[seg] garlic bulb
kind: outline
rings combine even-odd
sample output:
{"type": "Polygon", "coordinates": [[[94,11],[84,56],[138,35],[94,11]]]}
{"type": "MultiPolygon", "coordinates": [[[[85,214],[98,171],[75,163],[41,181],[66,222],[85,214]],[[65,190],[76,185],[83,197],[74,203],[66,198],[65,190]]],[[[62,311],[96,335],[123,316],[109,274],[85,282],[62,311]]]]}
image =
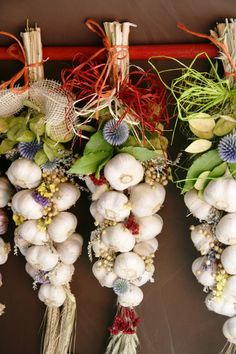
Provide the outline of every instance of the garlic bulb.
{"type": "Polygon", "coordinates": [[[100,214],[106,219],[119,222],[119,221],[123,221],[125,218],[129,216],[130,212],[130,208],[128,204],[128,198],[123,193],[114,191],[108,191],[103,193],[96,203],[97,211],[100,214]]]}
{"type": "Polygon", "coordinates": [[[120,295],[119,295],[117,300],[120,305],[124,307],[133,307],[137,306],[142,302],[143,298],[143,294],[142,290],[138,287],[134,285],[130,284],[130,285],[128,289],[124,294],[120,295]]]}
{"type": "Polygon", "coordinates": [[[225,248],[221,255],[221,262],[226,272],[229,274],[235,275],[236,273],[236,245],[232,245],[225,248]]]}
{"type": "Polygon", "coordinates": [[[215,238],[212,232],[211,226],[207,224],[205,225],[200,224],[198,225],[193,227],[193,228],[191,232],[191,238],[193,243],[196,248],[202,255],[206,255],[209,251],[211,247],[211,243],[215,241],[215,238]]]}
{"type": "Polygon", "coordinates": [[[99,261],[95,262],[92,268],[92,271],[94,275],[101,285],[112,289],[114,281],[117,279],[117,275],[112,271],[108,272],[104,267],[100,266],[99,265],[99,261]]]}
{"type": "Polygon", "coordinates": [[[135,244],[135,238],[133,234],[127,229],[126,229],[122,223],[118,223],[114,226],[108,227],[107,228],[103,230],[101,239],[103,243],[111,248],[113,248],[115,252],[128,252],[133,249],[133,248],[135,244]]]}
{"type": "Polygon", "coordinates": [[[161,217],[159,215],[155,214],[156,215],[144,216],[146,217],[137,218],[134,220],[138,223],[139,227],[139,234],[138,236],[139,240],[144,241],[152,239],[159,234],[162,230],[163,225],[163,221],[161,217]]]}
{"type": "Polygon", "coordinates": [[[9,181],[4,177],[0,177],[0,208],[4,208],[8,203],[10,201],[12,194],[12,190],[9,181]]]}
{"type": "Polygon", "coordinates": [[[67,265],[62,263],[58,263],[54,269],[48,273],[48,278],[51,284],[55,286],[65,285],[69,283],[71,281],[73,273],[74,273],[74,266],[72,265],[67,265]]]}
{"type": "Polygon", "coordinates": [[[27,241],[29,243],[31,243],[35,245],[41,245],[45,244],[48,240],[49,239],[48,235],[46,231],[39,230],[36,220],[28,220],[21,224],[16,230],[15,234],[27,241]]]}
{"type": "Polygon", "coordinates": [[[25,257],[27,262],[31,264],[34,267],[40,270],[46,271],[50,271],[51,270],[55,267],[58,262],[58,255],[55,249],[53,249],[46,245],[42,246],[33,246],[29,247],[26,253],[25,257]]]}
{"type": "Polygon", "coordinates": [[[139,287],[142,286],[148,282],[148,281],[153,282],[154,282],[153,276],[155,269],[155,268],[152,264],[149,271],[145,270],[145,271],[140,277],[136,279],[131,281],[131,283],[139,287]]]}
{"type": "Polygon", "coordinates": [[[215,234],[216,232],[216,238],[222,243],[227,245],[231,245],[236,244],[236,213],[230,213],[222,217],[216,227],[215,234]]]}
{"type": "Polygon", "coordinates": [[[128,188],[137,184],[142,181],[144,174],[144,170],[140,162],[137,161],[132,155],[125,153],[120,153],[111,159],[106,165],[104,169],[104,175],[110,184],[115,190],[122,191],[128,188]]]}
{"type": "Polygon", "coordinates": [[[71,208],[76,202],[79,198],[80,196],[80,192],[79,188],[71,183],[61,183],[58,185],[59,191],[54,194],[53,198],[53,202],[59,211],[64,211],[71,208]]]}
{"type": "Polygon", "coordinates": [[[233,275],[228,278],[225,284],[223,292],[224,297],[230,298],[231,297],[235,298],[235,303],[236,301],[236,275],[233,275]]]}
{"type": "Polygon", "coordinates": [[[8,255],[10,251],[11,250],[10,245],[9,243],[5,243],[3,239],[0,236],[0,265],[4,264],[7,260],[8,259],[8,255]]]}
{"type": "Polygon", "coordinates": [[[36,202],[32,196],[32,191],[30,190],[25,190],[17,192],[13,197],[12,202],[12,209],[15,214],[23,216],[26,219],[40,219],[43,215],[43,206],[36,202]]]}
{"type": "Polygon", "coordinates": [[[27,189],[35,188],[36,187],[40,184],[41,180],[41,175],[42,175],[40,167],[37,164],[30,160],[23,158],[22,159],[18,159],[13,162],[12,163],[6,173],[7,176],[12,184],[15,186],[27,189]]]}
{"type": "Polygon", "coordinates": [[[16,228],[14,234],[15,234],[14,238],[14,242],[17,247],[20,251],[23,256],[25,256],[28,249],[31,245],[31,244],[18,235],[17,230],[16,228]]]}
{"type": "Polygon", "coordinates": [[[156,238],[152,238],[154,239],[148,239],[150,240],[138,242],[135,246],[133,251],[139,255],[141,256],[145,256],[145,257],[155,253],[158,248],[158,242],[156,238]]]}
{"type": "Polygon", "coordinates": [[[215,284],[215,271],[216,271],[215,267],[213,268],[209,267],[205,268],[204,265],[206,261],[206,257],[200,257],[196,259],[195,259],[192,265],[192,271],[193,273],[196,277],[198,281],[198,282],[204,286],[211,287],[215,284]]]}
{"type": "Polygon", "coordinates": [[[225,337],[226,337],[229,342],[236,344],[236,317],[232,317],[225,322],[223,326],[223,333],[225,337]]]}
{"type": "Polygon", "coordinates": [[[47,306],[52,307],[58,307],[62,306],[66,298],[66,294],[64,288],[61,286],[56,286],[49,284],[42,284],[40,287],[38,294],[39,299],[47,305],[47,306]]]}
{"type": "Polygon", "coordinates": [[[215,180],[210,181],[210,182],[207,186],[204,191],[204,198],[207,203],[211,205],[220,210],[223,210],[230,213],[232,212],[236,212],[236,180],[232,178],[227,178],[223,177],[215,180]]]}
{"type": "Polygon", "coordinates": [[[68,239],[61,243],[54,244],[58,253],[60,259],[64,264],[68,264],[69,265],[74,263],[81,254],[82,250],[83,241],[82,236],[76,233],[73,233],[68,239]]]}
{"type": "Polygon", "coordinates": [[[208,220],[210,213],[212,209],[212,206],[205,201],[199,198],[197,190],[193,189],[184,194],[184,200],[185,204],[194,217],[198,218],[200,220],[208,220]]]}
{"type": "Polygon", "coordinates": [[[133,214],[138,217],[142,217],[149,216],[156,213],[161,207],[164,201],[165,197],[165,188],[160,184],[156,182],[152,187],[146,183],[141,183],[131,188],[130,199],[133,214]]]}
{"type": "Polygon", "coordinates": [[[114,265],[114,271],[117,275],[118,277],[129,280],[133,280],[138,278],[139,277],[143,274],[145,270],[145,266],[144,262],[141,257],[139,257],[136,253],[132,252],[126,252],[128,253],[123,253],[117,256],[114,265]]]}
{"type": "Polygon", "coordinates": [[[231,317],[236,315],[236,301],[231,300],[227,299],[224,297],[219,298],[215,298],[212,294],[208,294],[205,300],[205,303],[209,311],[213,311],[218,314],[231,317]]]}
{"type": "Polygon", "coordinates": [[[27,274],[29,274],[31,278],[33,278],[35,281],[39,272],[39,270],[31,265],[31,264],[27,262],[25,266],[25,271],[26,269],[27,274]]]}
{"type": "Polygon", "coordinates": [[[95,219],[95,223],[100,223],[104,221],[104,216],[99,213],[97,209],[97,201],[95,201],[91,203],[90,208],[90,212],[94,219],[95,219]]]}
{"type": "Polygon", "coordinates": [[[89,176],[86,176],[85,178],[85,182],[87,186],[90,191],[91,193],[92,191],[92,196],[91,196],[93,201],[95,201],[100,198],[101,195],[106,191],[108,191],[108,185],[106,183],[99,185],[95,185],[89,176]]]}
{"type": "Polygon", "coordinates": [[[55,242],[59,243],[65,241],[68,237],[74,233],[77,225],[77,219],[75,215],[69,212],[61,212],[53,218],[51,223],[48,227],[48,233],[51,239],[55,242]]]}
{"type": "Polygon", "coordinates": [[[8,226],[9,221],[6,213],[3,209],[0,209],[0,235],[2,235],[6,233],[8,226]]]}

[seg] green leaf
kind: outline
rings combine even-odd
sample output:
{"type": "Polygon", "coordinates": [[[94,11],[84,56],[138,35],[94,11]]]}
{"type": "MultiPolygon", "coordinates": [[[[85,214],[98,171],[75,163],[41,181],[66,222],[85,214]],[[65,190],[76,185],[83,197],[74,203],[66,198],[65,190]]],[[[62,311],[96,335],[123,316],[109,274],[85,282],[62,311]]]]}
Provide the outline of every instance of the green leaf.
{"type": "Polygon", "coordinates": [[[193,188],[196,181],[196,180],[202,172],[210,170],[210,171],[214,169],[214,168],[222,163],[222,160],[219,155],[216,149],[215,150],[211,150],[203,154],[193,162],[193,163],[190,167],[187,174],[185,184],[182,191],[184,193],[188,191],[193,188]]]}
{"type": "Polygon", "coordinates": [[[31,119],[30,118],[30,122],[29,126],[31,131],[35,133],[36,136],[42,136],[44,134],[45,130],[45,125],[44,116],[40,115],[39,115],[35,117],[31,119]]]}
{"type": "Polygon", "coordinates": [[[48,158],[44,151],[42,149],[38,151],[37,152],[34,157],[34,160],[36,164],[40,166],[44,164],[48,161],[48,158]]]}
{"type": "Polygon", "coordinates": [[[17,141],[17,136],[18,134],[23,132],[25,129],[26,128],[21,126],[23,125],[18,124],[13,126],[7,131],[7,138],[12,141],[17,141]]]}
{"type": "Polygon", "coordinates": [[[111,145],[104,140],[102,132],[103,131],[99,131],[94,134],[93,134],[88,142],[85,147],[84,151],[84,155],[86,155],[91,153],[95,153],[100,151],[105,152],[105,151],[109,152],[113,151],[113,149],[112,145],[111,145]]]}
{"type": "Polygon", "coordinates": [[[36,136],[35,135],[32,131],[28,130],[22,130],[21,132],[21,130],[17,133],[16,138],[16,140],[19,142],[30,142],[34,140],[36,136]]]}
{"type": "Polygon", "coordinates": [[[109,162],[113,155],[112,151],[110,154],[110,155],[105,158],[100,164],[96,171],[95,177],[99,179],[100,177],[100,173],[104,166],[109,162]]]}
{"type": "Polygon", "coordinates": [[[14,117],[15,116],[11,117],[9,124],[9,128],[11,128],[15,126],[15,125],[20,126],[22,127],[27,125],[27,118],[22,116],[14,117]]]}
{"type": "Polygon", "coordinates": [[[223,136],[227,134],[233,130],[236,126],[236,122],[234,122],[227,120],[223,118],[220,118],[216,123],[215,127],[213,131],[214,134],[218,136],[223,136]]]}
{"type": "Polygon", "coordinates": [[[124,147],[118,150],[121,153],[127,153],[133,156],[138,160],[140,161],[144,161],[152,159],[157,158],[159,155],[158,151],[154,150],[150,150],[146,148],[142,147],[136,147],[131,146],[127,147],[124,147]]]}
{"type": "Polygon", "coordinates": [[[125,142],[121,147],[137,146],[139,145],[138,141],[136,140],[134,136],[129,136],[127,140],[125,142]]]}
{"type": "Polygon", "coordinates": [[[212,179],[216,179],[221,177],[225,174],[227,166],[227,164],[228,163],[224,162],[212,169],[211,171],[208,175],[203,184],[202,189],[203,190],[205,189],[208,184],[212,179]]]}
{"type": "Polygon", "coordinates": [[[23,102],[23,105],[34,110],[38,112],[40,112],[40,108],[35,104],[31,101],[27,99],[26,98],[23,102]]]}
{"type": "Polygon", "coordinates": [[[0,117],[0,133],[6,133],[8,129],[9,125],[9,120],[8,118],[0,117]]]}
{"type": "Polygon", "coordinates": [[[90,132],[94,132],[97,130],[93,127],[88,125],[81,125],[79,128],[80,130],[90,132]]]}
{"type": "Polygon", "coordinates": [[[43,145],[43,149],[46,155],[50,161],[53,161],[56,157],[56,156],[53,149],[52,150],[51,146],[48,145],[50,144],[44,143],[43,145]]]}
{"type": "Polygon", "coordinates": [[[6,139],[2,141],[0,145],[0,154],[4,154],[6,153],[12,149],[16,143],[17,142],[12,141],[8,139],[6,139]]]}
{"type": "Polygon", "coordinates": [[[229,165],[228,163],[228,167],[230,171],[230,172],[234,179],[236,179],[236,163],[230,163],[229,165]]]}
{"type": "Polygon", "coordinates": [[[77,160],[71,168],[70,167],[69,173],[79,174],[83,175],[84,174],[91,174],[96,172],[99,168],[102,163],[110,156],[111,152],[107,151],[99,151],[97,152],[93,152],[83,156],[77,160]]]}

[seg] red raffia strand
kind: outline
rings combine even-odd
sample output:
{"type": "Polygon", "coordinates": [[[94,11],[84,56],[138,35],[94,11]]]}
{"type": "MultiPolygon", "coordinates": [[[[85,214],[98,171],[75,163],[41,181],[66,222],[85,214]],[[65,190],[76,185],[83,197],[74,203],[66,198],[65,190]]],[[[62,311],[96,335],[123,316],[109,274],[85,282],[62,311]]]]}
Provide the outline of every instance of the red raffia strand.
{"type": "Polygon", "coordinates": [[[130,215],[126,221],[124,223],[125,228],[126,228],[134,235],[138,235],[139,233],[139,225],[135,220],[135,219],[134,215],[130,215]]]}
{"type": "Polygon", "coordinates": [[[183,24],[178,24],[177,27],[185,32],[201,38],[207,39],[222,50],[226,56],[234,71],[233,73],[225,73],[225,75],[232,75],[236,77],[236,65],[233,60],[225,45],[221,42],[212,36],[204,34],[197,32],[192,31],[189,29],[183,24]]]}
{"type": "Polygon", "coordinates": [[[117,311],[112,325],[109,329],[108,327],[109,332],[113,335],[117,335],[121,332],[124,334],[132,334],[136,333],[136,329],[141,320],[140,319],[137,315],[134,309],[127,307],[123,307],[120,305],[118,305],[117,311]]]}
{"type": "Polygon", "coordinates": [[[104,176],[100,176],[100,178],[99,179],[95,177],[95,174],[91,174],[90,176],[89,174],[89,177],[94,184],[94,185],[99,186],[107,183],[107,181],[105,177],[104,176]]]}

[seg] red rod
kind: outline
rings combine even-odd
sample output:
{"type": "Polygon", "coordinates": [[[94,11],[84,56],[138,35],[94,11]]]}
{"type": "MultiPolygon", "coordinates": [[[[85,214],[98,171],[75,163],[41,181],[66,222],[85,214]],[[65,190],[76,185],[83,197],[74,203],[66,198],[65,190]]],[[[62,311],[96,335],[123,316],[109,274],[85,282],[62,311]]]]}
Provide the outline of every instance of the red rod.
{"type": "MultiPolygon", "coordinates": [[[[171,57],[178,59],[194,59],[196,55],[203,52],[207,53],[210,58],[214,58],[218,52],[214,46],[210,44],[205,44],[170,44],[148,45],[134,45],[129,47],[130,55],[131,60],[147,60],[151,57],[157,56],[161,58],[157,58],[159,59],[165,60],[164,56],[171,57]]],[[[79,53],[89,56],[95,53],[101,47],[75,46],[49,46],[43,48],[43,55],[45,59],[48,58],[51,60],[59,61],[60,60],[66,61],[70,61],[79,53]]],[[[9,55],[7,51],[7,47],[0,47],[0,60],[13,60],[13,58],[9,55]]]]}

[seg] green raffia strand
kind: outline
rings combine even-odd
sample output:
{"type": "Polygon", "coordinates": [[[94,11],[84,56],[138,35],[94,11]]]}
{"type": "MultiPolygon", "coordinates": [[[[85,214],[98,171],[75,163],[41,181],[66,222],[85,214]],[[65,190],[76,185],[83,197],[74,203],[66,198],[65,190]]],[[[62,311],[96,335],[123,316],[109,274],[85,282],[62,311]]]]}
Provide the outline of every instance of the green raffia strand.
{"type": "Polygon", "coordinates": [[[108,346],[106,350],[105,354],[136,354],[139,343],[138,337],[136,333],[132,334],[128,334],[120,333],[119,334],[111,336],[108,346]]]}

